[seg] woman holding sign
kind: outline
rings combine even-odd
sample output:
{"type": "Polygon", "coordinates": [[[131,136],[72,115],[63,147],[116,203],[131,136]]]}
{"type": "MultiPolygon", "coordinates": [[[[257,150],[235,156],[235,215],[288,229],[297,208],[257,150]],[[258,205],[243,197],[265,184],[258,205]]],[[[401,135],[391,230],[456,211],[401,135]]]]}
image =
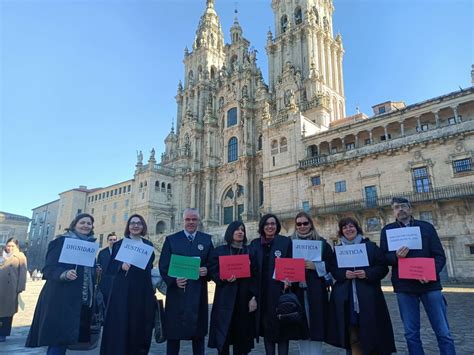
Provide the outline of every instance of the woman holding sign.
{"type": "Polygon", "coordinates": [[[341,246],[336,246],[329,269],[336,282],[332,287],[327,342],[335,346],[352,350],[352,354],[390,354],[396,351],[392,326],[386,302],[382,291],[380,281],[388,274],[388,268],[385,262],[383,253],[375,243],[363,237],[362,229],[354,218],[347,217],[340,220],[338,234],[341,242],[341,246]],[[358,255],[357,259],[351,256],[358,255]]]}
{"type": "Polygon", "coordinates": [[[233,345],[233,354],[248,354],[254,346],[254,313],[257,308],[255,285],[251,277],[249,253],[245,228],[244,224],[239,221],[233,221],[228,227],[224,237],[226,244],[212,250],[209,263],[209,271],[211,279],[216,283],[215,295],[211,314],[210,333],[208,347],[218,349],[219,354],[229,354],[229,346],[233,345]],[[233,255],[238,257],[232,259],[233,255]]]}
{"type": "Polygon", "coordinates": [[[276,216],[272,214],[266,214],[261,219],[259,223],[259,230],[260,238],[255,239],[250,243],[251,257],[251,263],[256,268],[257,296],[258,307],[256,317],[256,328],[257,336],[264,336],[265,354],[275,354],[275,348],[278,347],[278,355],[284,355],[288,354],[289,348],[289,340],[294,340],[301,339],[302,334],[298,327],[286,327],[281,325],[276,314],[276,309],[279,298],[286,286],[284,282],[276,280],[274,276],[275,266],[275,259],[280,258],[292,258],[292,247],[291,240],[287,237],[279,235],[281,228],[280,222],[276,216]]]}
{"type": "MultiPolygon", "coordinates": [[[[41,291],[36,307],[32,323],[25,346],[30,347],[49,346],[46,354],[65,354],[68,345],[80,343],[86,343],[90,341],[90,330],[92,310],[93,284],[96,268],[59,262],[65,242],[70,239],[88,242],[93,246],[98,247],[93,236],[93,226],[94,220],[91,215],[83,213],[77,215],[71,223],[66,233],[53,239],[49,244],[42,276],[46,281],[41,291]]],[[[95,252],[91,257],[95,261],[95,252]]]]}
{"type": "Polygon", "coordinates": [[[317,232],[310,216],[304,212],[299,212],[295,218],[295,232],[292,237],[293,243],[293,258],[305,257],[305,282],[300,282],[296,292],[301,303],[305,310],[306,322],[309,332],[309,340],[299,340],[300,354],[315,355],[322,354],[322,341],[326,340],[328,314],[329,310],[328,293],[328,288],[332,283],[332,279],[326,268],[329,264],[332,258],[332,250],[330,246],[317,232]],[[300,255],[300,249],[303,249],[300,255]]]}
{"type": "Polygon", "coordinates": [[[154,253],[148,247],[139,247],[143,245],[154,247],[151,242],[143,238],[147,233],[147,226],[143,217],[135,213],[129,218],[124,232],[125,238],[114,244],[111,260],[107,269],[107,274],[114,276],[103,331],[100,353],[114,355],[147,354],[150,348],[155,315],[156,301],[151,276],[151,271],[154,259],[154,253]],[[121,256],[126,249],[134,251],[142,255],[135,263],[139,266],[126,262],[118,261],[125,259],[121,256]],[[124,248],[121,252],[122,245],[124,248]]]}

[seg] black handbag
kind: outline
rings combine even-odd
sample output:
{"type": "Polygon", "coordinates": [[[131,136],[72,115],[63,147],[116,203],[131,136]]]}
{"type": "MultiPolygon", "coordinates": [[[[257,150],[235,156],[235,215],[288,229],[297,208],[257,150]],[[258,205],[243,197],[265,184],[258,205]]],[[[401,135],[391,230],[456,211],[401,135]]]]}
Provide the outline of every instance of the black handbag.
{"type": "Polygon", "coordinates": [[[156,299],[157,307],[156,306],[155,317],[155,341],[158,343],[162,343],[166,341],[165,331],[164,326],[164,310],[163,301],[161,300],[156,299]]]}
{"type": "Polygon", "coordinates": [[[279,297],[276,308],[276,316],[280,323],[288,325],[300,325],[304,320],[303,313],[303,309],[296,295],[292,292],[284,293],[279,297]]]}

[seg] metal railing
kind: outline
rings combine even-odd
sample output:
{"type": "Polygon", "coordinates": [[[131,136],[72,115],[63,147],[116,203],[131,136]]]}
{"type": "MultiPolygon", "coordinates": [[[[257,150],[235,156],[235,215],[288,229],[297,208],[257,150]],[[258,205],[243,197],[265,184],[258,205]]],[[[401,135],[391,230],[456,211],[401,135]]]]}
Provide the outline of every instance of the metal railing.
{"type": "MultiPolygon", "coordinates": [[[[403,197],[407,199],[413,204],[446,200],[469,198],[474,198],[474,183],[467,183],[435,188],[428,192],[419,192],[407,191],[398,193],[394,193],[368,199],[365,198],[361,199],[322,204],[312,206],[309,213],[314,216],[348,212],[353,212],[381,208],[386,208],[390,206],[393,197],[403,197]]],[[[294,218],[297,213],[303,210],[303,208],[299,209],[295,209],[279,211],[271,211],[282,219],[294,218]]]]}

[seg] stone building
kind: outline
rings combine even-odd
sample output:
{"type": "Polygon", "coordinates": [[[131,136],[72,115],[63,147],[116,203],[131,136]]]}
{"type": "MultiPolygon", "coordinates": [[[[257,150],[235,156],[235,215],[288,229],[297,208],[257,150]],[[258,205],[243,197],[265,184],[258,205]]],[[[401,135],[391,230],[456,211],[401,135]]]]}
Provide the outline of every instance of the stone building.
{"type": "Polygon", "coordinates": [[[30,270],[41,269],[44,265],[45,258],[48,244],[58,233],[57,229],[58,213],[60,201],[59,199],[33,209],[30,228],[28,236],[28,244],[29,244],[27,256],[28,260],[28,267],[30,270]]]}
{"type": "Polygon", "coordinates": [[[293,218],[298,211],[305,210],[313,215],[321,234],[334,241],[339,217],[349,215],[357,217],[370,238],[378,242],[381,227],[392,220],[389,202],[393,195],[407,196],[414,204],[415,217],[430,221],[437,227],[448,258],[445,277],[462,280],[471,279],[474,266],[474,216],[472,212],[474,196],[472,157],[474,149],[474,86],[408,106],[403,102],[388,101],[374,106],[370,117],[362,113],[346,117],[342,62],[344,53],[342,37],[333,33],[333,4],[331,0],[272,1],[275,33],[267,32],[268,84],[264,82],[261,69],[256,65],[256,55],[236,16],[230,30],[231,43],[226,44],[213,0],[207,0],[197,28],[192,48],[184,51],[183,82],[178,82],[176,125],[165,139],[165,149],[158,163],[152,149],[147,164],[143,164],[143,153],[138,154],[133,179],[105,188],[80,191],[75,189],[60,195],[60,201],[64,200],[62,227],[80,210],[92,213],[96,219],[96,235],[105,235],[112,230],[120,233],[127,216],[136,212],[145,216],[151,237],[159,248],[164,235],[182,228],[182,211],[187,207],[196,207],[201,212],[203,229],[213,234],[218,244],[228,223],[236,218],[245,221],[249,237],[255,238],[259,216],[268,212],[276,213],[282,220],[284,234],[293,233],[293,218]]]}
{"type": "Polygon", "coordinates": [[[27,233],[28,227],[30,220],[28,217],[23,216],[0,211],[0,252],[6,244],[7,240],[12,237],[18,239],[21,249],[24,250],[27,248],[27,233]]]}

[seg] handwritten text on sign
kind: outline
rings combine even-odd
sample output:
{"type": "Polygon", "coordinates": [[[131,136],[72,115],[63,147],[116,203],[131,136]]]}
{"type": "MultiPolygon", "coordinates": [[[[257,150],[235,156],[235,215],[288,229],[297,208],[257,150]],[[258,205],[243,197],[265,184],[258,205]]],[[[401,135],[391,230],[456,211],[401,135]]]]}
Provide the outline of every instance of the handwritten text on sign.
{"type": "Polygon", "coordinates": [[[359,244],[347,245],[343,245],[335,246],[335,250],[337,259],[337,263],[339,268],[348,268],[369,266],[366,246],[363,242],[359,244]]]}
{"type": "Polygon", "coordinates": [[[220,278],[224,280],[230,279],[233,275],[236,278],[245,278],[250,277],[250,262],[248,254],[243,254],[241,255],[223,256],[219,256],[219,268],[220,278]]]}
{"type": "Polygon", "coordinates": [[[278,280],[283,281],[287,280],[291,282],[305,282],[305,259],[280,258],[275,258],[275,278],[278,280]]]}
{"type": "Polygon", "coordinates": [[[310,240],[293,240],[292,244],[293,254],[293,258],[301,258],[308,261],[320,261],[322,260],[321,256],[322,252],[322,241],[310,240]]]}
{"type": "Polygon", "coordinates": [[[410,227],[398,228],[386,230],[388,247],[388,251],[395,251],[404,246],[410,249],[422,249],[422,245],[420,229],[417,225],[416,227],[410,227]]]}
{"type": "Polygon", "coordinates": [[[124,238],[115,259],[135,266],[141,269],[145,269],[153,253],[154,248],[140,241],[136,241],[128,238],[124,238]]]}
{"type": "Polygon", "coordinates": [[[436,272],[435,267],[434,258],[398,258],[399,276],[400,279],[412,279],[419,280],[423,279],[425,280],[436,281],[436,272]]]}
{"type": "Polygon", "coordinates": [[[79,239],[69,238],[65,238],[62,250],[60,255],[59,262],[62,263],[78,265],[86,266],[90,267],[94,266],[96,253],[99,248],[99,244],[91,242],[84,241],[79,239]]]}
{"type": "Polygon", "coordinates": [[[180,278],[184,278],[194,280],[198,280],[200,276],[200,265],[201,261],[200,257],[191,257],[172,254],[168,271],[168,276],[173,277],[180,278]]]}

